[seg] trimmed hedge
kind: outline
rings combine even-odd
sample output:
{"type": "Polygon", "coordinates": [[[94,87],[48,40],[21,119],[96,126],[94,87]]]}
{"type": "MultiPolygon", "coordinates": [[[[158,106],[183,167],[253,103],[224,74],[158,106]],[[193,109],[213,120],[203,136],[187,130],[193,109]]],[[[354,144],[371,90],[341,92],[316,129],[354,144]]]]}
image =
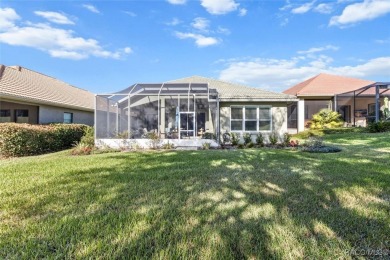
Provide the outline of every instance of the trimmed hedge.
{"type": "Polygon", "coordinates": [[[42,125],[19,124],[15,123],[2,123],[0,126],[0,155],[6,157],[15,157],[35,155],[58,151],[69,148],[76,144],[83,137],[85,133],[90,127],[86,125],[76,124],[64,124],[42,125]]]}

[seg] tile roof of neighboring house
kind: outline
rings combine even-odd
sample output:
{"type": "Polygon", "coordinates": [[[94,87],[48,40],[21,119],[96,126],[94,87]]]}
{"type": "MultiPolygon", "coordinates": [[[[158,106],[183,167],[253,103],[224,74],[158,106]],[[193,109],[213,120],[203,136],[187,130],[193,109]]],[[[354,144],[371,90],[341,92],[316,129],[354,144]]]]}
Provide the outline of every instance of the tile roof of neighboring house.
{"type": "Polygon", "coordinates": [[[289,95],[303,96],[330,96],[355,90],[369,85],[374,83],[376,83],[372,81],[359,79],[340,76],[322,73],[318,75],[300,83],[282,92],[289,95]]]}
{"type": "Polygon", "coordinates": [[[213,79],[204,77],[196,76],[193,76],[185,78],[169,81],[171,83],[208,83],[210,88],[215,88],[219,94],[220,99],[223,101],[292,101],[296,100],[296,97],[291,95],[280,93],[263,90],[258,88],[250,87],[238,84],[235,84],[213,79]]]}
{"type": "Polygon", "coordinates": [[[90,92],[70,85],[52,77],[18,66],[5,66],[0,64],[0,96],[14,100],[55,106],[64,107],[89,111],[93,111],[94,107],[94,94],[90,92]]]}

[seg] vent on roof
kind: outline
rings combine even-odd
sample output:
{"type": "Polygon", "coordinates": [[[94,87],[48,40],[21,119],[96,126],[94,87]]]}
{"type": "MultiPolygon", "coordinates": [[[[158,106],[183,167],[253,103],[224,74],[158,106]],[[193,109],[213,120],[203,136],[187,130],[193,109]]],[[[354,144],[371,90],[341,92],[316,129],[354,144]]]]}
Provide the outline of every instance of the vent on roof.
{"type": "Polygon", "coordinates": [[[10,67],[19,71],[21,71],[21,68],[23,67],[16,65],[18,66],[10,66],[10,67]]]}

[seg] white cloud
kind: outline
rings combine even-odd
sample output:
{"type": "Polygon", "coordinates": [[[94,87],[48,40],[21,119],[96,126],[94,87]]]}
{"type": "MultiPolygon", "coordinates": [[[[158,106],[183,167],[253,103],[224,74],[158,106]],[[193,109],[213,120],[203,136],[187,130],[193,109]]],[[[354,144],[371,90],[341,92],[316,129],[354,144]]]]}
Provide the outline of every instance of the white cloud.
{"type": "Polygon", "coordinates": [[[333,4],[329,3],[322,3],[318,5],[314,8],[314,12],[315,11],[319,13],[326,14],[330,14],[333,10],[333,4]]]}
{"type": "Polygon", "coordinates": [[[72,21],[64,15],[60,13],[56,12],[44,11],[35,11],[34,13],[37,15],[42,17],[50,21],[51,22],[59,24],[68,24],[72,25],[75,23],[72,21]]]}
{"type": "Polygon", "coordinates": [[[226,28],[219,26],[217,30],[217,33],[228,35],[232,33],[231,32],[228,28],[226,28]]]}
{"type": "Polygon", "coordinates": [[[285,11],[291,9],[293,6],[289,0],[286,0],[286,2],[284,6],[278,9],[281,11],[285,11]]]}
{"type": "MultiPolygon", "coordinates": [[[[131,53],[131,49],[128,47],[114,52],[103,49],[97,40],[93,39],[86,39],[81,37],[75,36],[75,32],[71,30],[66,30],[54,27],[46,24],[32,23],[25,23],[28,25],[22,26],[18,26],[15,22],[19,16],[14,11],[6,10],[6,13],[14,15],[0,16],[8,27],[0,29],[0,42],[16,46],[22,46],[34,48],[48,53],[53,57],[78,60],[87,58],[91,56],[109,58],[120,59],[126,54],[131,53]]],[[[4,9],[0,9],[0,14],[4,13],[4,9]]]]}
{"type": "Polygon", "coordinates": [[[202,5],[210,14],[219,15],[225,14],[234,11],[238,9],[239,4],[237,3],[233,0],[200,0],[202,5]]]}
{"type": "Polygon", "coordinates": [[[388,72],[390,69],[390,57],[381,57],[372,59],[356,65],[344,66],[332,66],[333,58],[323,55],[310,58],[294,57],[290,59],[261,59],[257,58],[238,60],[225,61],[226,68],[221,71],[219,77],[222,80],[239,83],[261,88],[270,89],[274,91],[282,91],[310,77],[312,77],[320,73],[326,73],[354,77],[370,79],[386,76],[390,79],[388,72]]]}
{"type": "Polygon", "coordinates": [[[245,16],[247,13],[247,9],[243,8],[242,8],[240,9],[239,10],[239,16],[245,16]]]}
{"type": "Polygon", "coordinates": [[[199,17],[198,17],[194,19],[194,20],[191,24],[192,27],[198,30],[203,31],[207,31],[210,24],[210,21],[205,18],[199,17]]]}
{"type": "Polygon", "coordinates": [[[332,50],[335,51],[339,49],[339,47],[331,45],[325,45],[327,46],[319,47],[315,47],[311,48],[308,50],[302,51],[298,51],[298,54],[310,54],[314,53],[321,52],[328,50],[332,50]]]}
{"type": "Polygon", "coordinates": [[[83,7],[90,11],[94,13],[100,13],[100,11],[94,6],[90,4],[84,4],[83,7]]]}
{"type": "Polygon", "coordinates": [[[195,44],[199,47],[203,47],[215,45],[220,43],[220,40],[216,38],[212,37],[207,37],[200,34],[188,33],[176,32],[175,35],[180,39],[193,39],[195,40],[195,44]]]}
{"type": "Polygon", "coordinates": [[[129,47],[125,47],[123,50],[124,53],[129,54],[133,52],[131,48],[129,47]]]}
{"type": "Polygon", "coordinates": [[[287,18],[285,18],[281,21],[280,26],[285,26],[289,23],[289,19],[287,18]]]}
{"type": "Polygon", "coordinates": [[[345,8],[340,16],[333,16],[328,24],[331,26],[344,26],[354,24],[359,22],[368,20],[372,20],[376,18],[390,13],[390,0],[365,0],[359,3],[354,3],[347,6],[345,8]]]}
{"type": "Polygon", "coordinates": [[[302,5],[298,7],[292,9],[291,12],[291,13],[296,14],[302,14],[306,13],[311,10],[313,6],[315,1],[311,2],[309,2],[302,5]]]}
{"type": "Polygon", "coordinates": [[[375,41],[376,43],[381,44],[390,44],[390,38],[386,39],[379,39],[375,41]]]}
{"type": "Polygon", "coordinates": [[[186,0],[167,0],[170,4],[179,5],[181,5],[186,3],[186,0]]]}
{"type": "Polygon", "coordinates": [[[171,21],[166,23],[166,25],[173,26],[175,26],[181,23],[182,21],[177,18],[173,18],[171,21]]]}
{"type": "Polygon", "coordinates": [[[5,9],[0,8],[0,31],[3,30],[4,30],[15,27],[14,22],[20,19],[20,18],[14,10],[15,9],[9,8],[3,8],[5,9]]]}
{"type": "Polygon", "coordinates": [[[123,11],[124,13],[132,17],[136,17],[138,15],[136,13],[129,11],[123,11]]]}

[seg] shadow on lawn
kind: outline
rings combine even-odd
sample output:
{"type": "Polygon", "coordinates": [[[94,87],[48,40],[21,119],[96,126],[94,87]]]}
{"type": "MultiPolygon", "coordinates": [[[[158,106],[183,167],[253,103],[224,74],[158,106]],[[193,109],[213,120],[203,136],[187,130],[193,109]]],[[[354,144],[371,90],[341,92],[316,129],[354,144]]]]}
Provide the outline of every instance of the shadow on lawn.
{"type": "MultiPolygon", "coordinates": [[[[382,167],[374,169],[364,161],[346,159],[347,155],[314,155],[288,151],[262,150],[244,151],[218,151],[143,153],[136,157],[131,154],[117,154],[100,156],[98,160],[107,160],[107,167],[92,168],[85,171],[70,171],[61,176],[60,180],[52,180],[47,186],[55,185],[59,190],[40,195],[36,203],[25,203],[17,214],[22,218],[35,218],[39,224],[33,233],[36,237],[26,237],[14,250],[34,248],[34,257],[61,256],[90,258],[100,256],[119,258],[126,256],[137,258],[170,258],[189,257],[242,259],[255,258],[347,257],[345,249],[383,249],[389,246],[388,235],[390,230],[388,217],[382,215],[390,212],[388,187],[390,176],[382,167]],[[356,194],[352,188],[363,187],[368,193],[356,194]],[[372,196],[361,206],[359,201],[361,196],[372,196]],[[360,209],[367,206],[367,212],[360,209]],[[379,199],[384,198],[385,204],[379,199]]],[[[9,235],[20,230],[10,230],[9,235]]]]}

